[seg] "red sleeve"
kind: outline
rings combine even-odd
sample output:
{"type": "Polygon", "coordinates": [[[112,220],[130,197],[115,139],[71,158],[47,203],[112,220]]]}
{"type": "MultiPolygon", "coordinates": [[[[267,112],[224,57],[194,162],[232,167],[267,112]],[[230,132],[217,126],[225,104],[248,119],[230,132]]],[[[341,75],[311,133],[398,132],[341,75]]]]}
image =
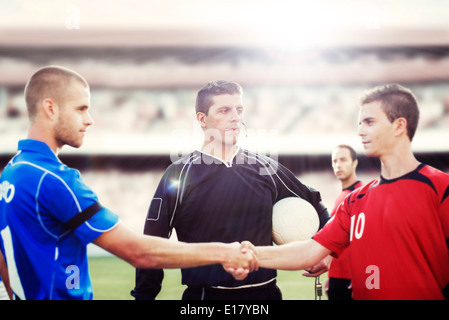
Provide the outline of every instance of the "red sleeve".
{"type": "Polygon", "coordinates": [[[333,252],[333,257],[338,257],[345,249],[350,243],[349,239],[350,235],[350,216],[348,208],[348,202],[349,196],[337,207],[335,215],[329,220],[329,222],[312,238],[316,241],[325,247],[333,252]]]}
{"type": "Polygon", "coordinates": [[[338,207],[344,200],[351,191],[347,190],[343,190],[338,196],[335,201],[333,209],[331,213],[331,217],[334,216],[338,207]]]}
{"type": "Polygon", "coordinates": [[[449,186],[448,186],[445,191],[439,208],[439,213],[443,228],[444,235],[445,235],[448,246],[449,248],[449,186]]]}

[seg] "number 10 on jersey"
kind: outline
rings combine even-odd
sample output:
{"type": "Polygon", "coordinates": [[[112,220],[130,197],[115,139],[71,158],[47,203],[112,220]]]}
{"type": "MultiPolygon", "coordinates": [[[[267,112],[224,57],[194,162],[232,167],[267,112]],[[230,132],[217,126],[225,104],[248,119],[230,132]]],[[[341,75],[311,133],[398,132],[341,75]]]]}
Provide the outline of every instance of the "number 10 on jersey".
{"type": "Polygon", "coordinates": [[[355,215],[351,217],[350,234],[350,241],[352,241],[354,235],[356,239],[360,239],[362,237],[365,225],[365,214],[362,212],[357,215],[355,215]]]}

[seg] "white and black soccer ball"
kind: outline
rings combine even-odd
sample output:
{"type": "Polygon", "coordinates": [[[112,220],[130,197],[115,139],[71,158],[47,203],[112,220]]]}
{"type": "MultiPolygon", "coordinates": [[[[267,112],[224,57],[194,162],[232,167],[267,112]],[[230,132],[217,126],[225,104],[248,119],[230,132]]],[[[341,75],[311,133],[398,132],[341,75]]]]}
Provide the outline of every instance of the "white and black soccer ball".
{"type": "Polygon", "coordinates": [[[295,197],[287,197],[275,203],[273,209],[272,224],[273,222],[272,236],[274,243],[279,245],[295,241],[300,241],[309,239],[318,232],[320,220],[314,207],[307,201],[301,198],[295,197]]]}

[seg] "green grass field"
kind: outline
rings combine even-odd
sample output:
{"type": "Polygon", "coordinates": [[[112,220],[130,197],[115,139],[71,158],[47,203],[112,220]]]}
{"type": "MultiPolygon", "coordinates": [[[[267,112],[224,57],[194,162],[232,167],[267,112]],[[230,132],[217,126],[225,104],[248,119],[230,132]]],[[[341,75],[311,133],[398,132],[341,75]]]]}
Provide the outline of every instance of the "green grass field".
{"type": "MultiPolygon", "coordinates": [[[[125,262],[113,256],[102,256],[98,257],[89,257],[89,266],[94,292],[94,300],[132,300],[133,298],[130,294],[130,290],[134,287],[135,275],[134,268],[125,262]]],[[[284,300],[315,300],[314,282],[314,278],[307,278],[302,275],[302,271],[278,271],[278,285],[282,292],[284,300]]],[[[172,269],[170,270],[165,270],[165,275],[161,292],[156,299],[160,300],[180,300],[185,287],[181,285],[181,273],[179,269],[172,269]]],[[[320,277],[321,282],[325,281],[327,274],[320,277]]],[[[328,299],[323,292],[322,300],[328,299]]]]}

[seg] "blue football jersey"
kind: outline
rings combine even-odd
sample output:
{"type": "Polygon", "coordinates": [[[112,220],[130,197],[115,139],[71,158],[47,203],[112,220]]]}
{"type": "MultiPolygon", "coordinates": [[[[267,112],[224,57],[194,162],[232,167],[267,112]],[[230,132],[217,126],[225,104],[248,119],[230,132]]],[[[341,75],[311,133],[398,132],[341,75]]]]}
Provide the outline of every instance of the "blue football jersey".
{"type": "Polygon", "coordinates": [[[97,196],[82,180],[79,171],[68,167],[61,162],[53,151],[43,142],[28,139],[19,141],[19,150],[4,169],[0,177],[0,221],[1,249],[7,263],[11,286],[16,297],[20,299],[92,299],[93,295],[91,282],[88,270],[87,245],[103,233],[113,228],[118,222],[118,216],[99,204],[97,196]]]}

